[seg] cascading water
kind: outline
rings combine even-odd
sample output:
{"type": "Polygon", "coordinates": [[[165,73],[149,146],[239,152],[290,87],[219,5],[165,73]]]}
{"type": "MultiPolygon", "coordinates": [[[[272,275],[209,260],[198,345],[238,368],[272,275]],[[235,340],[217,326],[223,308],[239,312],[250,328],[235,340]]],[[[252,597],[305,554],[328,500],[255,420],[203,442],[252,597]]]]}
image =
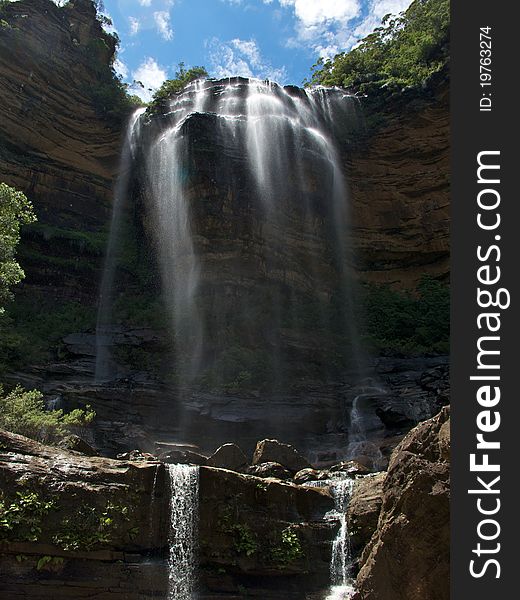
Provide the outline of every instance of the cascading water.
{"type": "Polygon", "coordinates": [[[375,395],[385,395],[385,390],[379,387],[364,387],[360,391],[354,398],[350,412],[350,425],[348,435],[347,457],[355,459],[362,457],[371,461],[371,467],[375,470],[380,470],[385,468],[386,462],[380,448],[374,442],[370,440],[371,433],[376,432],[381,429],[381,422],[373,410],[369,410],[362,405],[367,402],[375,395]]]}
{"type": "MultiPolygon", "coordinates": [[[[354,110],[355,100],[338,90],[316,92],[285,88],[273,83],[236,78],[226,82],[196,81],[171,101],[169,113],[151,131],[145,152],[149,218],[160,262],[164,292],[176,350],[175,378],[181,389],[203,379],[218,387],[254,376],[247,367],[228,376],[231,382],[219,380],[232,360],[247,362],[248,352],[274,390],[291,387],[288,364],[297,365],[301,343],[292,340],[304,326],[296,321],[309,303],[316,314],[315,326],[323,331],[341,331],[353,363],[356,359],[356,334],[351,316],[352,300],[346,279],[350,261],[347,240],[346,190],[339,159],[328,127],[333,109],[338,119],[346,119],[354,110]],[[206,162],[196,162],[192,152],[201,152],[201,137],[209,135],[206,162]],[[220,207],[205,188],[208,179],[226,199],[220,207]],[[229,359],[229,348],[236,343],[242,356],[229,359]],[[331,298],[344,307],[332,317],[331,298]],[[198,182],[199,172],[208,170],[213,169],[203,184],[198,182]],[[219,236],[214,227],[220,217],[223,229],[219,236]],[[241,224],[237,221],[246,209],[250,212],[241,224]],[[222,240],[224,233],[230,237],[226,246],[222,240]],[[218,264],[213,256],[226,257],[218,264]]],[[[304,350],[323,366],[333,364],[329,356],[318,356],[317,343],[306,340],[304,350]]]]}
{"type": "Polygon", "coordinates": [[[331,586],[324,600],[349,600],[355,592],[354,584],[351,546],[347,523],[346,513],[354,485],[354,479],[347,477],[341,473],[336,473],[334,478],[318,481],[309,482],[304,485],[312,487],[329,488],[335,503],[334,509],[326,514],[326,518],[340,523],[337,535],[332,544],[330,568],[330,576],[331,586]]]}
{"type": "Polygon", "coordinates": [[[336,538],[333,542],[331,564],[331,579],[332,587],[326,600],[346,600],[352,597],[354,591],[352,575],[352,556],[346,516],[346,512],[353,488],[354,480],[349,478],[330,481],[330,488],[335,501],[335,510],[327,516],[340,520],[340,528],[336,538]]]}
{"type": "Polygon", "coordinates": [[[136,152],[140,129],[140,119],[146,108],[139,108],[133,114],[129,121],[123,146],[119,168],[119,173],[114,194],[114,201],[109,238],[99,298],[96,331],[96,356],[95,375],[96,381],[101,382],[116,378],[115,365],[112,360],[111,349],[114,340],[113,317],[113,294],[116,271],[120,259],[118,255],[120,248],[123,215],[129,201],[129,184],[132,171],[132,167],[136,152]]]}
{"type": "Polygon", "coordinates": [[[199,468],[193,466],[176,464],[168,465],[170,488],[170,525],[169,542],[170,548],[168,564],[169,568],[168,600],[191,600],[195,598],[197,557],[198,508],[199,480],[199,468]]]}
{"type": "MultiPolygon", "coordinates": [[[[159,381],[171,384],[172,436],[200,444],[201,433],[195,417],[203,411],[213,419],[210,395],[202,399],[195,394],[221,395],[223,390],[261,399],[251,436],[287,436],[286,422],[291,422],[289,441],[317,450],[324,445],[318,433],[310,435],[307,415],[297,422],[285,412],[311,389],[320,390],[323,384],[332,386],[323,396],[334,395],[337,384],[358,383],[362,369],[354,310],[347,193],[339,147],[357,133],[357,100],[338,89],[305,90],[252,79],[194,81],[164,105],[135,116],[129,127],[118,185],[98,315],[96,373],[98,382],[125,377],[111,358],[110,346],[118,339],[113,322],[114,283],[122,218],[131,194],[144,238],[138,242],[159,268],[170,346],[161,359],[159,381]]],[[[323,417],[336,424],[330,442],[340,453],[349,421],[347,392],[341,391],[329,405],[331,414],[323,417]]],[[[251,412],[243,417],[230,407],[228,423],[252,421],[251,412]]]]}

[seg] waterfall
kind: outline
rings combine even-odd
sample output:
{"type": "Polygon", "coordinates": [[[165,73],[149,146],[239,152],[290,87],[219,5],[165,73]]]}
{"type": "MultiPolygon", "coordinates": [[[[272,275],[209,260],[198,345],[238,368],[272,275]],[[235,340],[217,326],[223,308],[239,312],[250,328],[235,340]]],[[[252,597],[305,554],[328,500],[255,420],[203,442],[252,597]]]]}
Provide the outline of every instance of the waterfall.
{"type": "Polygon", "coordinates": [[[181,391],[204,380],[215,387],[258,380],[274,389],[287,389],[299,380],[292,372],[308,372],[299,354],[306,353],[304,360],[326,372],[341,353],[349,355],[350,369],[359,358],[348,275],[349,265],[347,192],[331,126],[333,118],[344,123],[355,113],[355,100],[340,90],[303,90],[252,79],[232,78],[220,81],[208,80],[193,82],[171,100],[167,114],[151,118],[151,123],[142,139],[149,229],[158,256],[175,355],[172,371],[181,391]],[[306,321],[311,322],[309,340],[297,341],[306,321]],[[311,336],[325,338],[325,343],[316,343],[311,336]]]}
{"type": "Polygon", "coordinates": [[[346,512],[353,488],[354,480],[349,478],[330,481],[330,487],[335,503],[335,509],[328,516],[339,520],[340,526],[336,539],[333,541],[331,563],[331,579],[332,587],[326,600],[334,600],[347,599],[351,597],[354,591],[352,575],[352,558],[350,540],[347,525],[346,512]]]}
{"type": "Polygon", "coordinates": [[[169,571],[168,600],[191,600],[195,598],[196,578],[196,566],[198,517],[199,469],[193,466],[176,464],[168,465],[170,488],[170,522],[169,543],[170,547],[168,565],[169,571]]]}
{"type": "Polygon", "coordinates": [[[95,378],[97,382],[107,381],[115,378],[115,366],[112,360],[111,351],[114,337],[112,311],[114,282],[119,259],[118,255],[120,248],[122,223],[124,212],[128,205],[129,184],[132,173],[132,167],[136,152],[140,129],[140,118],[146,108],[139,108],[133,114],[128,123],[119,166],[119,173],[114,192],[114,199],[108,244],[100,290],[96,329],[96,353],[95,378]]]}
{"type": "Polygon", "coordinates": [[[335,503],[335,507],[324,516],[329,520],[339,522],[340,526],[332,545],[330,568],[330,576],[331,586],[324,600],[349,600],[355,592],[354,584],[351,546],[347,523],[346,513],[353,489],[355,480],[340,473],[336,473],[333,478],[325,480],[308,482],[303,484],[310,487],[329,488],[335,503]]]}
{"type": "Polygon", "coordinates": [[[381,429],[380,419],[373,411],[362,405],[367,402],[375,395],[383,395],[386,393],[383,388],[375,387],[365,387],[360,390],[362,392],[354,397],[350,414],[350,424],[348,436],[347,457],[350,459],[357,459],[363,457],[370,460],[372,469],[379,470],[386,468],[386,462],[380,448],[374,442],[370,441],[370,434],[381,429]]]}

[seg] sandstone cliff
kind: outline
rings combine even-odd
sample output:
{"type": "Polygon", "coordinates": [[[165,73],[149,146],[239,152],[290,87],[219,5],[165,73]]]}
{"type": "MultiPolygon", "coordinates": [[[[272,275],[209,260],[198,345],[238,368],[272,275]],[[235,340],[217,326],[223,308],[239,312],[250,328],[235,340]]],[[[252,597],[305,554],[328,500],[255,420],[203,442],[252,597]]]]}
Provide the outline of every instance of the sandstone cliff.
{"type": "Polygon", "coordinates": [[[422,274],[428,274],[446,281],[449,277],[449,231],[450,225],[449,200],[450,161],[449,79],[446,69],[434,77],[423,90],[390,95],[382,90],[378,96],[361,99],[366,123],[366,134],[360,137],[346,161],[351,189],[353,244],[357,251],[361,279],[380,283],[389,283],[399,287],[414,287],[422,274]]]}
{"type": "Polygon", "coordinates": [[[0,105],[2,116],[0,123],[0,180],[23,191],[34,204],[39,224],[26,231],[21,257],[28,276],[27,285],[43,288],[55,297],[95,297],[105,238],[111,211],[112,190],[119,153],[121,122],[126,117],[107,114],[109,101],[95,95],[106,83],[107,72],[115,50],[115,39],[104,32],[91,0],[76,0],[61,8],[49,0],[23,0],[2,5],[2,18],[6,25],[0,27],[0,105]],[[84,245],[78,245],[78,233],[84,234],[84,245]],[[89,232],[93,237],[89,245],[89,232]]]}
{"type": "MultiPolygon", "coordinates": [[[[450,568],[449,554],[450,546],[449,508],[450,458],[450,427],[449,408],[445,407],[436,417],[422,423],[411,431],[393,452],[383,485],[381,510],[376,530],[361,557],[361,568],[357,578],[358,592],[357,599],[365,600],[447,600],[450,596],[449,584],[450,568]]],[[[370,510],[361,511],[354,508],[354,515],[373,514],[370,510]]],[[[371,522],[365,519],[365,526],[371,522]]]]}

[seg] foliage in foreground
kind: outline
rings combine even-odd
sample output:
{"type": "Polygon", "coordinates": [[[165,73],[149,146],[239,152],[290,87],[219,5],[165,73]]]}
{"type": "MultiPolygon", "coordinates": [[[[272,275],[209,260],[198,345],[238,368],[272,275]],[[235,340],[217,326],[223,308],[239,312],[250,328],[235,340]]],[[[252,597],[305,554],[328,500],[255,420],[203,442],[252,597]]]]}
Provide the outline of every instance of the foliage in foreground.
{"type": "Polygon", "coordinates": [[[331,86],[339,86],[349,88],[363,92],[372,86],[387,86],[395,85],[401,87],[420,85],[430,76],[441,69],[447,62],[449,54],[449,39],[450,7],[449,0],[414,0],[408,9],[398,15],[385,15],[381,26],[361,41],[359,45],[348,52],[339,53],[334,59],[325,61],[321,58],[314,67],[310,83],[331,86]]]}
{"type": "Polygon", "coordinates": [[[10,432],[22,435],[44,443],[56,444],[66,439],[73,427],[87,427],[93,420],[96,414],[88,406],[84,409],[75,409],[68,413],[61,410],[46,410],[42,394],[38,390],[27,391],[19,386],[9,392],[4,392],[3,386],[0,385],[0,427],[10,432]]]}
{"type": "Polygon", "coordinates": [[[10,288],[21,281],[25,275],[15,257],[16,248],[20,240],[20,228],[22,224],[26,224],[36,220],[31,204],[23,193],[12,188],[4,183],[0,183],[0,316],[4,311],[3,304],[12,297],[10,288]]]}

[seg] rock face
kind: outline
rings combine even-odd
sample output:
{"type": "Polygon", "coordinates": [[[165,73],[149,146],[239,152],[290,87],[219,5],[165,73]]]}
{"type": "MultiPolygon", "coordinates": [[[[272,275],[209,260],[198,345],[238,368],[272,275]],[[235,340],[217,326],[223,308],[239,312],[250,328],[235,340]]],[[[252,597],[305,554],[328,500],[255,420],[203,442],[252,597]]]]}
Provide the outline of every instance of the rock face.
{"type": "Polygon", "coordinates": [[[424,273],[445,279],[449,273],[449,189],[450,167],[449,80],[444,71],[434,78],[426,90],[388,97],[383,90],[380,98],[368,98],[365,102],[364,112],[369,125],[369,134],[346,159],[352,200],[353,244],[358,253],[361,277],[369,281],[389,283],[402,287],[413,286],[424,273]],[[371,130],[370,122],[376,119],[382,123],[371,130]]]}
{"type": "Polygon", "coordinates": [[[354,485],[352,494],[348,504],[347,515],[347,528],[349,532],[351,547],[353,555],[359,555],[368,543],[377,528],[382,502],[383,483],[385,479],[386,473],[382,472],[374,475],[357,479],[354,485]]]}
{"type": "Polygon", "coordinates": [[[287,469],[295,473],[303,469],[312,467],[305,458],[292,446],[273,439],[259,441],[253,455],[253,465],[257,465],[270,462],[279,463],[287,469]]]}
{"type": "Polygon", "coordinates": [[[328,490],[294,485],[243,475],[228,471],[202,467],[200,471],[200,496],[203,503],[199,523],[201,577],[210,592],[246,595],[239,591],[245,587],[250,595],[265,598],[304,598],[312,591],[326,588],[329,580],[330,546],[337,526],[323,520],[324,514],[332,508],[334,503],[328,490]]]}
{"type": "MultiPolygon", "coordinates": [[[[164,464],[143,459],[131,461],[82,456],[78,453],[47,447],[26,438],[0,431],[0,594],[1,598],[46,600],[95,597],[104,600],[140,600],[167,597],[170,485],[164,464]]],[[[313,591],[325,589],[328,583],[331,546],[338,524],[323,518],[335,503],[327,490],[305,487],[209,467],[199,469],[199,503],[198,526],[200,568],[198,585],[201,600],[249,595],[275,599],[281,596],[302,600],[313,591]]]]}
{"type": "Polygon", "coordinates": [[[382,504],[377,529],[361,557],[361,568],[357,578],[358,598],[365,600],[447,600],[449,596],[449,552],[450,544],[449,517],[449,484],[450,478],[449,449],[449,408],[444,408],[437,416],[419,425],[410,432],[393,452],[383,485],[382,504]]]}
{"type": "MultiPolygon", "coordinates": [[[[91,0],[76,0],[61,8],[49,0],[23,0],[3,4],[1,17],[9,25],[0,27],[0,100],[2,115],[0,126],[0,180],[23,191],[34,204],[39,223],[26,230],[20,256],[27,275],[26,285],[34,285],[38,291],[51,286],[53,297],[79,299],[82,294],[89,299],[96,293],[96,283],[102,263],[105,230],[110,218],[113,183],[118,161],[122,114],[115,119],[102,114],[103,104],[93,96],[105,83],[100,80],[100,64],[107,70],[115,47],[115,39],[104,33],[91,0]]],[[[104,91],[110,93],[110,85],[104,91]]]]}
{"type": "Polygon", "coordinates": [[[82,455],[44,446],[26,438],[0,431],[0,511],[2,515],[0,558],[3,576],[0,585],[0,596],[7,598],[69,599],[93,596],[105,599],[135,600],[152,597],[165,587],[167,576],[164,568],[159,568],[157,560],[147,561],[148,556],[161,557],[167,544],[166,534],[168,517],[164,467],[160,463],[119,461],[82,455]]]}

